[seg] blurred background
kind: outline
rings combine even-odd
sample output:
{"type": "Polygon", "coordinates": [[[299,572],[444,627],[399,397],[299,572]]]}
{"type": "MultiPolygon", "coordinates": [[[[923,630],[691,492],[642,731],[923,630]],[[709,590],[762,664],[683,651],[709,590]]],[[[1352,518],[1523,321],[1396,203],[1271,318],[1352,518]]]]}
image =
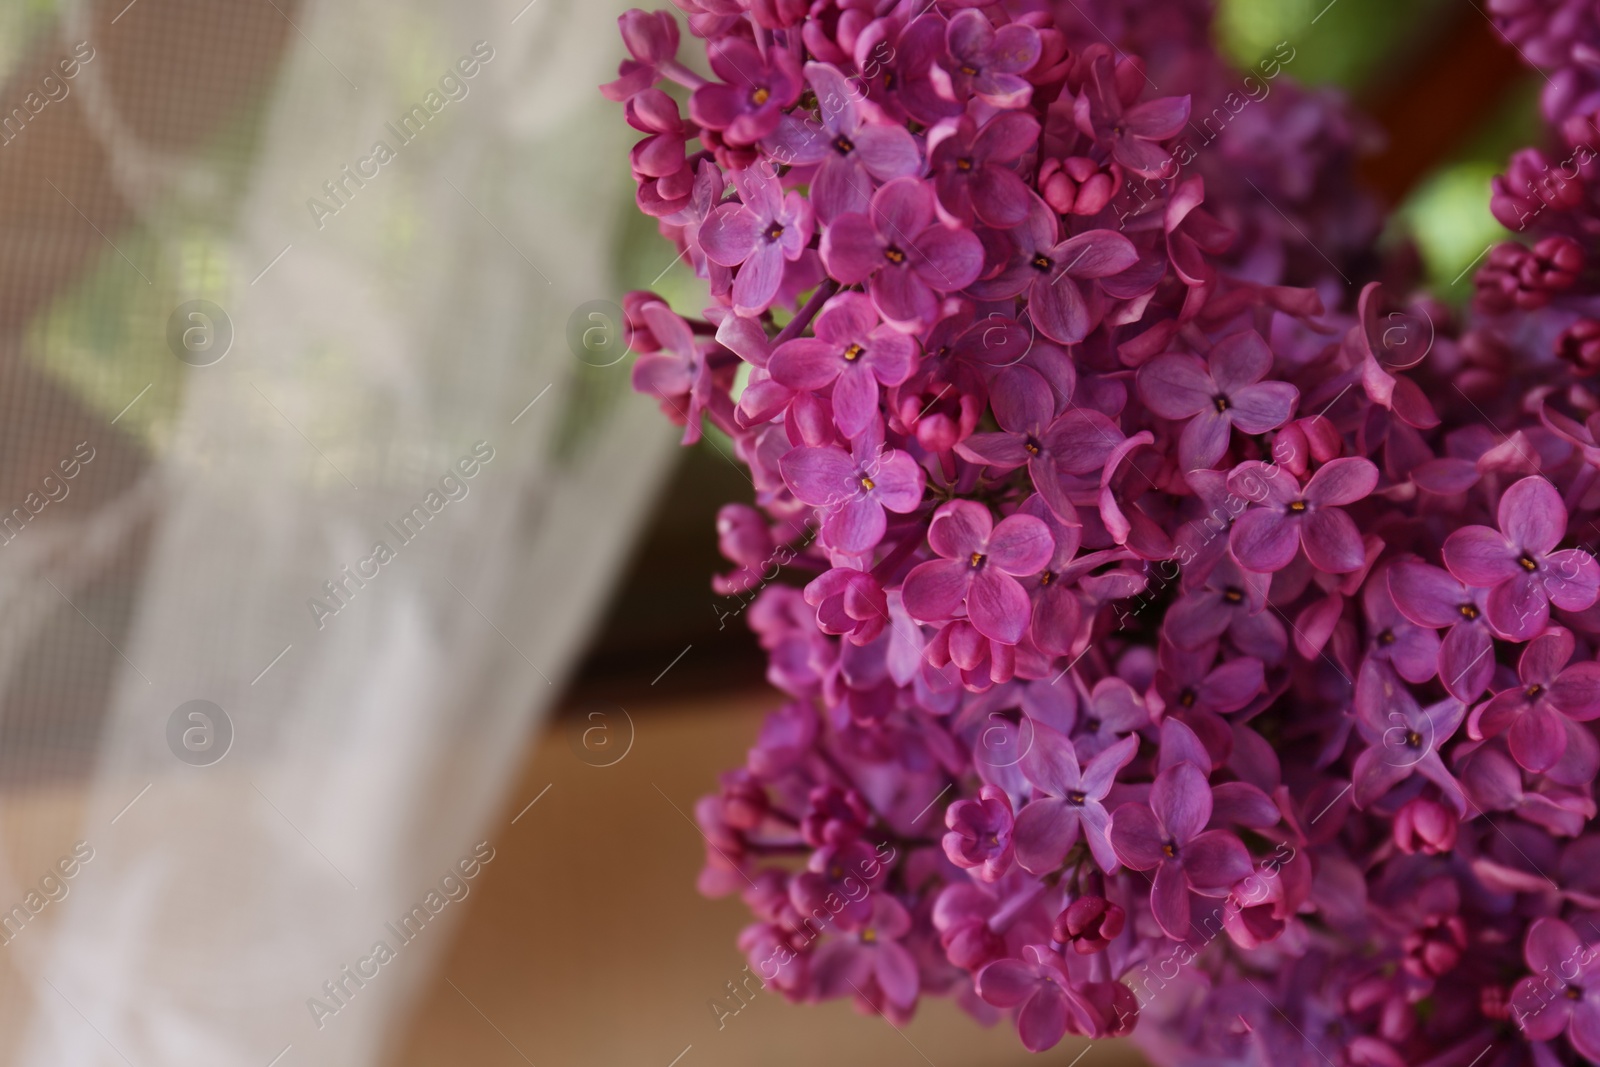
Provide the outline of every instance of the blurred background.
{"type": "MultiPolygon", "coordinates": [[[[621,58],[613,0],[13,0],[0,8],[0,1032],[0,1063],[25,1065],[568,1064],[1011,1064],[1026,1060],[1008,1026],[983,1031],[945,1003],[929,1003],[903,1032],[840,1005],[797,1009],[772,996],[736,1001],[743,905],[695,895],[702,848],[691,808],[747,749],[772,699],[752,636],[711,590],[717,507],[752,494],[717,432],[687,451],[650,403],[632,395],[611,333],[621,293],[647,287],[696,308],[696,281],[633,206],[622,111],[596,93],[621,58]]],[[[1218,38],[1243,69],[1290,41],[1293,78],[1346,91],[1374,124],[1361,179],[1397,212],[1384,240],[1415,243],[1428,284],[1449,303],[1466,299],[1471,263],[1501,233],[1487,211],[1487,181],[1531,134],[1538,87],[1472,0],[1221,0],[1218,38]]],[[[1045,1061],[1138,1063],[1120,1043],[1063,1043],[1045,1061]]]]}

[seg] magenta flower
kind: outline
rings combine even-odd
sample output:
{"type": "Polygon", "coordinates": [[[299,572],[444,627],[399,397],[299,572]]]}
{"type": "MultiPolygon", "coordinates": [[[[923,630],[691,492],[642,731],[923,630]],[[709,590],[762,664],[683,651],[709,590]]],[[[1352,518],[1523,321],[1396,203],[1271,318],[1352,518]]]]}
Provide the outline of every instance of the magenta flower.
{"type": "Polygon", "coordinates": [[[1572,724],[1600,718],[1600,663],[1585,661],[1568,665],[1576,646],[1571,631],[1553,627],[1526,644],[1518,665],[1520,686],[1505,690],[1473,710],[1468,722],[1468,734],[1476,740],[1506,734],[1512,756],[1528,771],[1543,772],[1555,766],[1566,752],[1569,735],[1576,730],[1572,724]]]}
{"type": "Polygon", "coordinates": [[[1012,247],[1004,270],[972,287],[974,294],[989,300],[1007,299],[1027,292],[1029,318],[1046,337],[1065,345],[1082,341],[1098,323],[1104,311],[1097,293],[1092,305],[1079,284],[1116,275],[1133,267],[1138,261],[1138,252],[1126,237],[1109,229],[1090,230],[1061,240],[1059,219],[1036,198],[1025,222],[1004,235],[1012,247]]]}
{"type": "Polygon", "coordinates": [[[1004,228],[1020,224],[1028,215],[1030,196],[1028,187],[1012,167],[1037,141],[1040,128],[1036,119],[1022,112],[1002,112],[978,130],[971,118],[963,116],[952,130],[930,150],[930,167],[940,205],[954,218],[970,226],[977,218],[989,225],[1004,228]]]}
{"type": "Polygon", "coordinates": [[[1071,944],[1076,952],[1082,955],[1090,955],[1102,950],[1121,934],[1125,926],[1126,914],[1124,909],[1100,896],[1078,896],[1057,918],[1052,927],[1052,937],[1063,945],[1071,944]]]}
{"type": "Polygon", "coordinates": [[[1241,464],[1229,475],[1229,490],[1253,503],[1234,524],[1229,540],[1234,558],[1247,569],[1270,574],[1290,565],[1302,545],[1313,567],[1329,573],[1345,573],[1361,569],[1365,561],[1361,532],[1341,507],[1367,497],[1378,483],[1378,468],[1365,458],[1340,458],[1324,464],[1302,488],[1297,478],[1282,468],[1254,461],[1241,464]]]}
{"type": "Polygon", "coordinates": [[[914,178],[898,178],[887,183],[874,194],[867,214],[847,213],[837,218],[824,232],[820,254],[834,277],[845,284],[868,283],[868,290],[886,320],[913,326],[929,326],[937,316],[936,292],[955,292],[976,281],[983,266],[983,249],[977,237],[969,230],[948,228],[935,222],[934,197],[926,183],[914,178]]]}
{"type": "Polygon", "coordinates": [[[798,63],[787,49],[769,49],[764,57],[754,44],[741,38],[716,41],[709,50],[709,63],[714,73],[726,84],[712,83],[700,85],[690,96],[689,111],[693,120],[703,126],[719,131],[730,144],[751,146],[774,131],[785,110],[796,102],[802,89],[801,71],[798,63]]]}
{"type": "Polygon", "coordinates": [[[1240,710],[1265,689],[1265,675],[1262,661],[1252,656],[1239,656],[1213,666],[1216,654],[1214,646],[1205,646],[1199,651],[1184,650],[1165,642],[1160,651],[1161,670],[1156,675],[1156,686],[1171,712],[1180,716],[1190,713],[1205,715],[1225,714],[1240,710]]]}
{"type": "Polygon", "coordinates": [[[873,188],[885,181],[917,174],[921,160],[916,140],[903,126],[868,123],[857,106],[859,91],[837,69],[827,64],[809,63],[804,70],[818,101],[821,127],[802,112],[785,117],[764,144],[774,160],[788,166],[820,165],[812,182],[811,195],[818,217],[827,223],[848,212],[867,213],[873,188]]]}
{"type": "Polygon", "coordinates": [[[707,258],[725,267],[740,266],[732,287],[733,307],[740,315],[758,315],[766,310],[776,296],[783,279],[784,263],[798,260],[805,251],[813,230],[812,205],[796,191],[785,193],[776,178],[759,166],[733,172],[732,179],[743,202],[724,204],[713,209],[698,231],[698,241],[707,258]]]}
{"type": "Polygon", "coordinates": [[[1192,893],[1221,898],[1253,870],[1249,853],[1237,837],[1225,830],[1203,830],[1212,815],[1213,799],[1205,774],[1191,762],[1182,762],[1161,771],[1150,790],[1150,805],[1134,802],[1119,806],[1112,817],[1110,840],[1121,861],[1137,871],[1156,870],[1151,892],[1151,908],[1158,924],[1169,937],[1183,942],[1194,934],[1191,917],[1192,893]]]}
{"type": "Polygon", "coordinates": [[[1406,681],[1420,685],[1435,676],[1439,668],[1441,643],[1433,627],[1413,622],[1399,609],[1391,592],[1391,578],[1387,575],[1378,575],[1364,588],[1362,602],[1368,640],[1367,655],[1390,664],[1406,681]]]}
{"type": "Polygon", "coordinates": [[[887,598],[881,585],[871,574],[846,567],[836,567],[827,571],[807,585],[804,592],[806,602],[816,607],[818,627],[825,633],[845,636],[857,646],[869,644],[880,635],[889,618],[887,598]]]}
{"type": "Polygon", "coordinates": [[[599,87],[602,94],[614,101],[624,101],[655,84],[661,76],[661,67],[674,62],[680,43],[678,25],[667,10],[650,13],[634,8],[618,17],[618,23],[622,38],[632,58],[621,63],[617,80],[599,87]]]}
{"type": "Polygon", "coordinates": [[[681,206],[682,198],[687,197],[694,175],[687,162],[684,143],[693,134],[683,122],[676,102],[664,92],[652,88],[639,92],[627,100],[624,114],[630,125],[649,135],[636,144],[630,153],[630,160],[635,176],[644,184],[654,180],[658,192],[665,198],[668,192],[679,193],[673,200],[681,206]]]}
{"type": "Polygon", "coordinates": [[[1074,1032],[1095,1035],[1102,1028],[1092,1003],[1073,984],[1060,957],[1044,945],[1028,945],[1024,949],[1027,959],[1008,958],[989,963],[976,974],[976,991],[984,1001],[997,1007],[1018,1009],[1016,1024],[1021,1042],[1030,1052],[1040,1052],[1055,1047],[1070,1027],[1074,1032]]]}
{"type": "Polygon", "coordinates": [[[921,13],[900,31],[898,19],[893,16],[872,20],[857,38],[855,53],[868,99],[881,108],[888,117],[898,122],[908,117],[927,126],[962,113],[965,105],[940,96],[931,78],[936,62],[945,55],[945,19],[938,13],[921,13]]]}
{"type": "Polygon", "coordinates": [[[881,434],[871,428],[853,440],[850,453],[835,445],[798,447],[786,453],[778,463],[783,479],[798,500],[823,510],[821,533],[826,542],[841,553],[864,553],[880,542],[887,528],[885,510],[903,514],[914,511],[921,502],[925,476],[914,460],[904,452],[883,446],[881,434]]]}
{"type": "Polygon", "coordinates": [[[1146,726],[1150,721],[1149,711],[1141,695],[1124,679],[1113,676],[1099,679],[1080,700],[1075,748],[1091,758],[1121,742],[1125,736],[1146,726]]]}
{"type": "Polygon", "coordinates": [[[1600,592],[1600,565],[1582,549],[1555,550],[1566,533],[1568,515],[1559,493],[1544,477],[1535,475],[1521,479],[1503,493],[1498,508],[1499,531],[1485,526],[1468,526],[1452,532],[1443,545],[1445,567],[1462,582],[1488,590],[1487,618],[1494,630],[1511,640],[1525,641],[1539,633],[1548,624],[1550,605],[1574,612],[1592,606],[1600,592]]]}
{"type": "Polygon", "coordinates": [[[1187,420],[1180,437],[1178,459],[1182,471],[1214,467],[1227,451],[1231,427],[1255,436],[1274,430],[1290,419],[1299,391],[1286,382],[1263,380],[1272,368],[1272,354],[1259,334],[1248,331],[1223,339],[1213,347],[1205,364],[1192,355],[1173,353],[1160,356],[1140,367],[1137,377],[1140,394],[1152,412],[1167,420],[1187,420]]]}
{"type": "Polygon", "coordinates": [[[859,840],[837,845],[825,845],[811,855],[807,868],[795,876],[790,886],[790,898],[794,908],[804,915],[810,915],[817,911],[834,915],[840,929],[855,931],[863,930],[874,917],[874,898],[883,894],[875,892],[887,873],[871,847],[859,840]]]}
{"type": "Polygon", "coordinates": [[[951,862],[964,869],[974,869],[984,882],[995,882],[1010,869],[1014,855],[1013,832],[1014,822],[1011,802],[1004,790],[994,785],[983,785],[976,800],[963,799],[955,802],[946,810],[946,824],[950,832],[943,837],[944,852],[951,862]]]}
{"type": "Polygon", "coordinates": [[[1155,176],[1170,164],[1172,157],[1159,143],[1177,135],[1189,122],[1190,102],[1188,97],[1166,97],[1126,106],[1137,98],[1145,83],[1144,77],[1125,80],[1118,77],[1110,55],[1103,50],[1093,60],[1090,79],[1075,101],[1074,116],[1078,129],[1101,144],[1109,142],[1113,159],[1127,169],[1144,176],[1155,176]],[[1131,94],[1124,94],[1124,86],[1131,86],[1131,94]]]}
{"type": "Polygon", "coordinates": [[[1444,570],[1413,560],[1403,560],[1387,570],[1387,583],[1396,609],[1410,621],[1425,627],[1450,627],[1439,647],[1437,670],[1441,681],[1451,694],[1463,702],[1472,702],[1487,686],[1494,671],[1493,642],[1485,617],[1485,591],[1464,586],[1444,570]]]}
{"type": "Polygon", "coordinates": [[[1584,944],[1567,922],[1547,916],[1535,919],[1529,927],[1524,945],[1524,959],[1532,975],[1519,980],[1511,995],[1512,1016],[1520,1030],[1532,1041],[1553,1041],[1565,1033],[1576,1052],[1592,1061],[1600,1061],[1600,947],[1584,944]]]}
{"type": "MultiPolygon", "coordinates": [[[[1216,51],[1211,0],[908,0],[675,0],[695,55],[678,62],[678,14],[631,12],[620,20],[630,58],[606,91],[638,133],[628,159],[640,207],[697,279],[703,305],[680,319],[653,292],[626,293],[620,340],[638,357],[633,378],[693,440],[703,429],[750,477],[753,500],[719,512],[718,544],[735,568],[712,581],[755,635],[780,698],[743,762],[693,807],[706,842],[700,890],[741,896],[755,918],[738,939],[759,978],[796,1003],[844,997],[903,1026],[927,996],[947,995],[982,1022],[1011,1016],[1026,1047],[1135,1031],[1153,1063],[1548,1066],[1600,1057],[1600,981],[1589,981],[1600,919],[1600,565],[1572,546],[1600,531],[1600,147],[1600,19],[1596,0],[1488,0],[1490,16],[1546,71],[1544,148],[1517,153],[1488,198],[1520,231],[1476,266],[1474,305],[1448,309],[1424,294],[1386,303],[1378,277],[1414,279],[1406,261],[1372,240],[1385,220],[1351,177],[1364,126],[1337,96],[1296,86],[1289,42],[1241,77],[1216,51]],[[1191,97],[1216,106],[1188,123],[1191,97]]],[[[569,345],[609,341],[611,324],[587,312],[568,321],[569,345]]]]}
{"type": "Polygon", "coordinates": [[[1353,797],[1358,807],[1369,808],[1400,783],[1419,773],[1438,788],[1458,814],[1465,814],[1465,799],[1459,784],[1442,763],[1439,748],[1454,735],[1465,717],[1467,707],[1453,696],[1423,709],[1410,691],[1387,667],[1368,659],[1361,668],[1357,680],[1355,702],[1356,728],[1369,747],[1358,756],[1353,767],[1353,797]]]}
{"type": "Polygon", "coordinates": [[[661,347],[661,351],[639,356],[632,369],[632,383],[635,390],[658,397],[684,420],[685,428],[682,443],[689,444],[699,440],[701,433],[701,416],[710,401],[713,382],[705,354],[686,322],[662,302],[644,304],[642,312],[651,332],[661,347]]]}
{"type": "Polygon", "coordinates": [[[1032,619],[1028,635],[1039,649],[1052,654],[1068,654],[1078,637],[1082,607],[1072,579],[1091,564],[1083,562],[1074,570],[1073,562],[1081,541],[1081,527],[1065,525],[1047,509],[1041,498],[1035,497],[1024,503],[1022,510],[1043,520],[1050,531],[1054,547],[1050,558],[1039,572],[1021,579],[1033,603],[1032,619]]]}
{"type": "Polygon", "coordinates": [[[1081,833],[1096,861],[1106,873],[1115,873],[1120,864],[1107,836],[1110,815],[1103,803],[1119,772],[1132,760],[1138,749],[1138,737],[1128,735],[1090,760],[1081,770],[1071,739],[1048,726],[1035,721],[1033,743],[1021,759],[1022,772],[1035,789],[1034,799],[1021,809],[1015,826],[1017,861],[1030,873],[1045,874],[1059,868],[1081,833]]]}
{"type": "Polygon", "coordinates": [[[1015,108],[1027,105],[1033,87],[1022,75],[1032,68],[1042,54],[1038,31],[1023,23],[1011,23],[996,30],[983,12],[966,9],[951,18],[946,30],[947,55],[930,72],[941,97],[963,103],[973,96],[997,108],[1015,108]]]}
{"type": "Polygon", "coordinates": [[[1230,558],[1224,557],[1209,572],[1202,587],[1183,594],[1168,611],[1163,628],[1167,637],[1180,649],[1195,650],[1228,634],[1243,653],[1274,664],[1282,657],[1288,639],[1283,623],[1267,605],[1270,576],[1244,570],[1230,558]]]}
{"type": "Polygon", "coordinates": [[[916,359],[916,342],[898,330],[882,324],[872,303],[863,293],[847,292],[832,296],[814,322],[814,338],[796,338],[776,347],[769,360],[768,369],[774,380],[791,389],[817,391],[832,386],[833,419],[841,434],[850,439],[862,433],[879,414],[880,386],[898,386],[910,376],[916,359]]]}
{"type": "Polygon", "coordinates": [[[915,1003],[919,988],[919,975],[915,959],[901,941],[912,929],[911,917],[902,904],[887,893],[878,892],[870,899],[868,920],[851,935],[830,940],[817,949],[810,962],[810,975],[817,993],[823,997],[865,996],[874,985],[891,1004],[905,1008],[915,1003]]]}
{"type": "Polygon", "coordinates": [[[1050,558],[1054,546],[1047,526],[1037,518],[1022,514],[1011,515],[996,525],[987,507],[971,501],[959,500],[942,505],[934,514],[927,536],[930,547],[942,558],[921,563],[906,576],[903,593],[906,610],[917,620],[932,622],[955,618],[963,609],[977,631],[992,640],[1014,645],[1021,640],[1029,624],[1031,604],[1017,577],[1036,573],[1050,558]]]}
{"type": "Polygon", "coordinates": [[[1026,465],[1034,487],[1048,507],[1062,521],[1077,522],[1076,510],[1062,491],[1059,474],[1098,474],[1124,435],[1103,413],[1074,406],[1057,418],[1051,390],[1042,375],[1024,364],[1003,368],[991,384],[990,401],[1001,432],[973,434],[955,446],[959,455],[973,462],[989,464],[1003,471],[1026,465]]]}

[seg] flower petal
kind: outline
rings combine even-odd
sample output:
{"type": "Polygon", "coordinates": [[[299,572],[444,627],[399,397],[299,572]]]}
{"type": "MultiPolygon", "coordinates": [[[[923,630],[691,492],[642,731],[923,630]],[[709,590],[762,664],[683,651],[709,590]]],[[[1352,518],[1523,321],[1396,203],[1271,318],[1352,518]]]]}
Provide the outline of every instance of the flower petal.
{"type": "Polygon", "coordinates": [[[1192,763],[1187,761],[1171,766],[1157,775],[1150,793],[1150,807],[1168,834],[1181,846],[1199,834],[1209,820],[1212,812],[1212,797],[1206,774],[1192,763]]]}
{"type": "Polygon", "coordinates": [[[974,501],[958,500],[941,506],[934,515],[928,531],[928,544],[941,556],[967,564],[969,555],[985,552],[994,527],[992,516],[987,507],[974,501]]]}
{"type": "Polygon", "coordinates": [[[1229,889],[1250,874],[1253,868],[1248,851],[1238,837],[1226,830],[1210,830],[1198,835],[1183,848],[1182,855],[1183,866],[1190,882],[1198,889],[1212,891],[1229,889]]]}
{"type": "Polygon", "coordinates": [[[1264,573],[1276,572],[1286,567],[1293,561],[1301,539],[1301,521],[1271,508],[1251,508],[1236,520],[1230,534],[1229,543],[1233,555],[1240,565],[1249,570],[1264,573]]]}
{"type": "Polygon", "coordinates": [[[1513,723],[1507,736],[1512,755],[1522,767],[1530,771],[1543,772],[1554,766],[1565,752],[1567,741],[1567,724],[1559,714],[1543,704],[1535,703],[1523,711],[1513,723]]]}
{"type": "Polygon", "coordinates": [[[907,576],[903,585],[902,596],[906,611],[915,619],[926,622],[937,622],[953,618],[960,612],[971,576],[970,568],[963,562],[952,560],[933,560],[917,565],[907,576]]]}
{"type": "Polygon", "coordinates": [[[1358,457],[1345,457],[1332,460],[1322,466],[1305,485],[1304,496],[1307,501],[1322,507],[1346,505],[1368,496],[1378,484],[1379,470],[1370,460],[1358,457]]]}
{"type": "Polygon", "coordinates": [[[853,461],[841,448],[829,447],[802,447],[792,450],[780,459],[779,468],[787,485],[798,499],[809,505],[823,507],[837,506],[850,497],[857,489],[853,484],[855,468],[853,461]]]}
{"type": "Polygon", "coordinates": [[[1521,571],[1511,546],[1500,532],[1485,526],[1468,526],[1454,531],[1446,538],[1442,550],[1443,560],[1451,575],[1466,584],[1482,588],[1491,588],[1518,575],[1521,571]]]}
{"type": "Polygon", "coordinates": [[[967,597],[968,614],[974,627],[989,640],[1010,644],[1018,643],[1026,632],[1031,615],[1031,604],[1025,591],[1016,579],[994,567],[986,567],[978,571],[968,590],[967,597]]]}
{"type": "Polygon", "coordinates": [[[1109,836],[1116,853],[1123,863],[1136,870],[1151,870],[1167,859],[1162,850],[1164,839],[1160,825],[1149,807],[1139,803],[1123,803],[1113,814],[1109,836]]]}
{"type": "Polygon", "coordinates": [[[1182,866],[1177,861],[1167,860],[1159,866],[1152,886],[1150,900],[1152,913],[1158,924],[1167,935],[1175,940],[1184,941],[1193,936],[1189,886],[1182,866]]]}
{"type": "Polygon", "coordinates": [[[1042,981],[1036,966],[1014,958],[996,960],[982,968],[976,976],[975,987],[980,997],[988,1003],[997,1007],[1013,1007],[1024,1002],[1034,995],[1042,981]]]}
{"type": "Polygon", "coordinates": [[[986,552],[988,565],[1015,576],[1032,575],[1042,570],[1048,565],[1055,550],[1055,544],[1049,528],[1042,520],[1030,515],[1018,513],[1001,520],[994,528],[989,538],[986,552]]]}
{"type": "Polygon", "coordinates": [[[1298,390],[1288,383],[1272,381],[1248,386],[1235,390],[1230,396],[1232,421],[1243,433],[1262,434],[1276,428],[1289,419],[1299,395],[1298,390]]]}
{"type": "Polygon", "coordinates": [[[1301,525],[1301,540],[1307,556],[1314,567],[1327,573],[1340,574],[1360,570],[1365,564],[1364,548],[1360,532],[1351,518],[1340,508],[1319,507],[1314,509],[1306,516],[1301,525]]]}
{"type": "Polygon", "coordinates": [[[1195,356],[1179,353],[1171,353],[1155,357],[1138,369],[1136,379],[1141,398],[1152,412],[1160,417],[1174,420],[1187,418],[1213,405],[1213,398],[1221,392],[1205,365],[1195,356]]]}
{"type": "Polygon", "coordinates": [[[1555,547],[1566,533],[1567,512],[1559,493],[1547,479],[1537,474],[1519,480],[1504,492],[1499,503],[1498,520],[1502,532],[1519,549],[1541,556],[1555,547]]]}
{"type": "Polygon", "coordinates": [[[1042,1052],[1054,1047],[1066,1033],[1068,1013],[1066,996],[1057,985],[1048,985],[1040,988],[1036,994],[1025,1003],[1017,1018],[1018,1035],[1024,1047],[1031,1052],[1042,1052]]]}
{"type": "Polygon", "coordinates": [[[1064,799],[1044,798],[1031,801],[1018,813],[1013,834],[1017,862],[1031,874],[1045,874],[1060,867],[1069,849],[1078,839],[1081,827],[1079,818],[1064,799]]]}

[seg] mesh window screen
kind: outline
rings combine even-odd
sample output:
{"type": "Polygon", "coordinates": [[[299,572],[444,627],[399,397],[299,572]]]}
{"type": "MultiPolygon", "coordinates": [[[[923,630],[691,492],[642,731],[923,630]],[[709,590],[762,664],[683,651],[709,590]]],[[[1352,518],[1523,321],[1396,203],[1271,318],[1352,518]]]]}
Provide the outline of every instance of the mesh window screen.
{"type": "Polygon", "coordinates": [[[483,841],[491,848],[508,781],[538,715],[557,693],[668,455],[672,431],[626,391],[626,366],[585,365],[565,337],[574,308],[615,296],[612,221],[626,202],[625,133],[592,88],[612,76],[615,4],[542,0],[146,0],[82,3],[31,0],[0,13],[0,935],[0,1062],[24,1065],[375,1063],[441,935],[401,942],[387,931],[483,841]],[[342,976],[386,937],[406,959],[359,984],[342,976]]]}

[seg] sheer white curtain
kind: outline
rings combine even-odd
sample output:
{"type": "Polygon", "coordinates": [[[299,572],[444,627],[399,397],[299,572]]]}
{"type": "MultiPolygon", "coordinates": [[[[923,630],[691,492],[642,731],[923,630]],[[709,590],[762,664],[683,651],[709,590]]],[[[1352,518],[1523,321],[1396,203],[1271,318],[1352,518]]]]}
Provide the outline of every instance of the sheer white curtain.
{"type": "MultiPolygon", "coordinates": [[[[447,938],[450,905],[409,943],[396,930],[432,890],[447,899],[528,798],[505,795],[541,713],[560,692],[671,453],[672,429],[626,389],[627,364],[589,368],[568,349],[567,317],[584,302],[618,297],[610,268],[627,199],[627,128],[593,87],[615,75],[617,2],[588,0],[279,0],[287,44],[267,90],[194,148],[176,152],[125,113],[139,106],[119,79],[117,35],[168,15],[176,0],[140,0],[132,7],[64,7],[53,48],[97,42],[72,91],[132,221],[103,231],[89,295],[125,285],[153,310],[104,370],[73,372],[76,304],[43,310],[21,334],[16,358],[88,396],[103,492],[93,508],[39,518],[0,553],[0,688],[19,701],[19,676],[46,654],[67,679],[108,663],[98,729],[23,707],[4,736],[12,766],[44,767],[55,745],[93,746],[89,774],[21,775],[8,789],[2,906],[29,913],[3,951],[20,995],[5,1009],[6,1055],[15,1064],[337,1064],[371,1064],[401,1029],[405,1004],[447,938]],[[202,305],[188,363],[166,353],[167,312],[190,300],[210,300],[231,322],[232,348],[204,367],[221,322],[202,305]],[[104,608],[97,586],[115,564],[132,567],[122,614],[104,608]],[[67,895],[32,912],[26,896],[44,877],[67,895]],[[56,868],[81,840],[91,859],[56,868]]],[[[42,443],[28,470],[48,470],[57,457],[42,443]]]]}

